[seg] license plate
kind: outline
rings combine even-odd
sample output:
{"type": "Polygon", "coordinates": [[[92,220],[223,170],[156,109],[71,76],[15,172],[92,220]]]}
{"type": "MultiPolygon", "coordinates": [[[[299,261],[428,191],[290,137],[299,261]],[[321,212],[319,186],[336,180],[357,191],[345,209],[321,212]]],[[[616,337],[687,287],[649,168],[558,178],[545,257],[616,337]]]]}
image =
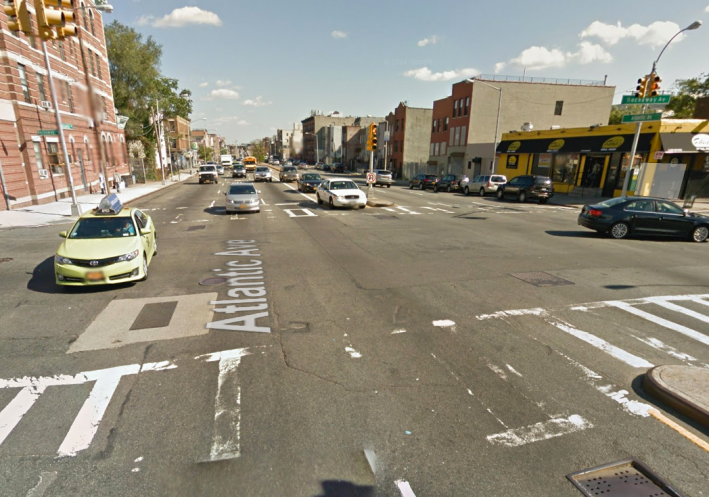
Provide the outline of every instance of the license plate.
{"type": "Polygon", "coordinates": [[[243,209],[247,208],[247,205],[243,204],[242,205],[241,203],[240,208],[243,209]]]}
{"type": "Polygon", "coordinates": [[[90,272],[88,273],[87,273],[86,277],[88,281],[101,281],[105,278],[102,272],[90,272]]]}

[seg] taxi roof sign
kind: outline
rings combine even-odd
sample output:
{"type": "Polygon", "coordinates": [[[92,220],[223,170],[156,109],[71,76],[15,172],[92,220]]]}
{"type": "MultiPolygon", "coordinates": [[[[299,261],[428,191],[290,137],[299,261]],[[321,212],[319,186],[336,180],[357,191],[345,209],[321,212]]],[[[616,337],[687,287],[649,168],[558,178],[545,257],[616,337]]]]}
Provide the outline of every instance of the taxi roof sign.
{"type": "Polygon", "coordinates": [[[123,205],[118,197],[115,193],[107,196],[102,199],[99,204],[97,208],[97,212],[104,214],[117,214],[121,212],[123,208],[123,205]]]}

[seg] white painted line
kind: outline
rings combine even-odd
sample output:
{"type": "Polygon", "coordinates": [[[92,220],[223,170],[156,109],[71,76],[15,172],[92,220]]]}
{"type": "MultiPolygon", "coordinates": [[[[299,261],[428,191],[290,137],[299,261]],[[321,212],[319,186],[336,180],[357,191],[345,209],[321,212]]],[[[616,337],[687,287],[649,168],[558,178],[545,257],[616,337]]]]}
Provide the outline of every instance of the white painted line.
{"type": "Polygon", "coordinates": [[[523,377],[523,375],[514,369],[511,365],[507,364],[506,365],[507,369],[514,374],[520,377],[523,377]]]}
{"type": "Polygon", "coordinates": [[[509,447],[516,447],[535,442],[545,440],[588,429],[593,428],[592,424],[579,415],[573,415],[566,418],[557,418],[525,427],[515,429],[511,429],[504,432],[488,436],[487,439],[492,445],[501,445],[509,447]]]}
{"type": "Polygon", "coordinates": [[[221,194],[221,190],[218,190],[218,195],[221,194]]]}
{"type": "Polygon", "coordinates": [[[230,217],[230,220],[239,220],[238,214],[235,213],[235,214],[230,217]]]}
{"type": "Polygon", "coordinates": [[[318,217],[317,214],[316,214],[311,211],[307,209],[284,209],[284,213],[285,211],[291,218],[304,217],[318,217]],[[300,211],[304,213],[305,214],[299,215],[294,213],[293,211],[300,211]]]}
{"type": "Polygon", "coordinates": [[[613,345],[600,338],[585,331],[579,330],[570,325],[557,322],[553,319],[546,319],[550,324],[565,332],[582,340],[633,367],[640,368],[650,368],[655,365],[643,359],[613,345]]]}
{"type": "Polygon", "coordinates": [[[406,330],[404,329],[398,329],[400,330],[396,330],[391,333],[392,334],[399,334],[406,333],[406,330]]]}
{"type": "Polygon", "coordinates": [[[420,213],[413,211],[410,210],[405,207],[398,206],[400,207],[397,208],[409,214],[414,215],[420,215],[420,213]]]}
{"type": "Polygon", "coordinates": [[[629,400],[626,396],[630,393],[626,390],[611,391],[615,388],[611,385],[607,385],[603,386],[597,386],[596,389],[623,406],[624,409],[629,413],[644,417],[648,417],[651,406],[647,404],[633,400],[629,400]]]}
{"type": "Polygon", "coordinates": [[[316,199],[304,193],[300,192],[295,188],[291,186],[291,185],[287,183],[282,183],[286,186],[292,190],[295,191],[302,196],[313,202],[316,202],[316,199]]]}
{"type": "Polygon", "coordinates": [[[438,327],[455,327],[456,323],[454,321],[448,320],[439,320],[432,322],[433,326],[438,327]]]}
{"type": "MultiPolygon", "coordinates": [[[[181,210],[188,209],[188,207],[180,207],[176,208],[176,210],[181,210]]],[[[155,210],[154,208],[153,210],[155,210]]]]}
{"type": "Polygon", "coordinates": [[[656,298],[650,298],[646,299],[655,304],[665,308],[688,316],[703,322],[709,324],[709,316],[699,313],[687,308],[672,303],[664,299],[656,298]]]}
{"type": "Polygon", "coordinates": [[[650,337],[644,338],[633,335],[633,337],[649,346],[661,351],[665,352],[669,355],[678,359],[686,362],[690,362],[697,361],[697,359],[690,355],[681,352],[676,349],[675,348],[664,343],[658,339],[650,337]]]}
{"type": "Polygon", "coordinates": [[[408,481],[398,480],[395,482],[400,492],[402,497],[416,497],[408,481]]]}
{"type": "Polygon", "coordinates": [[[296,202],[292,202],[294,203],[279,203],[273,205],[280,206],[285,206],[300,205],[296,202]]]}
{"type": "Polygon", "coordinates": [[[25,386],[15,397],[0,413],[0,445],[1,445],[44,391],[46,387],[37,385],[39,386],[25,386]]]}
{"type": "Polygon", "coordinates": [[[611,301],[606,303],[608,304],[647,320],[658,325],[672,330],[694,339],[706,345],[709,345],[709,337],[694,330],[652,314],[641,310],[622,301],[611,301]]]}
{"type": "Polygon", "coordinates": [[[383,211],[384,210],[391,212],[397,212],[396,210],[391,208],[385,207],[383,207],[383,211]]]}
{"type": "Polygon", "coordinates": [[[27,493],[26,497],[42,497],[57,477],[58,473],[56,472],[42,472],[40,475],[38,484],[34,487],[27,493]]]}
{"type": "Polygon", "coordinates": [[[540,308],[536,308],[534,309],[513,310],[505,311],[499,311],[495,313],[491,314],[487,314],[476,316],[476,319],[481,320],[494,319],[507,317],[524,316],[528,315],[539,316],[543,316],[547,314],[547,310],[540,308]]]}
{"type": "Polygon", "coordinates": [[[434,211],[437,211],[437,209],[435,208],[424,206],[420,208],[430,210],[434,211]]]}
{"type": "Polygon", "coordinates": [[[345,347],[345,351],[349,353],[352,358],[360,358],[362,357],[361,353],[360,353],[353,348],[350,345],[345,347]]]}
{"type": "Polygon", "coordinates": [[[263,199],[264,198],[260,198],[260,200],[262,204],[263,205],[267,205],[263,199]]]}
{"type": "Polygon", "coordinates": [[[497,374],[500,378],[506,381],[507,380],[507,376],[503,370],[497,366],[491,363],[487,363],[487,367],[492,371],[497,374]]]}
{"type": "Polygon", "coordinates": [[[212,201],[210,205],[209,204],[209,208],[211,208],[215,205],[215,201],[212,201]]]}

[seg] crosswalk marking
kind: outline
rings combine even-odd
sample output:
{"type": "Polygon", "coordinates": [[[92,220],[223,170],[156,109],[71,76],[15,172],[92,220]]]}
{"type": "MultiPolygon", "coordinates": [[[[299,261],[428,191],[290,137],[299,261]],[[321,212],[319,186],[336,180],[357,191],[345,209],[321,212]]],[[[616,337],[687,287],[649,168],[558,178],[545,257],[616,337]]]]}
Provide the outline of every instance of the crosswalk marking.
{"type": "Polygon", "coordinates": [[[284,211],[288,214],[290,218],[305,217],[318,217],[317,214],[316,214],[309,210],[304,208],[300,209],[284,209],[284,211]],[[303,213],[304,214],[296,214],[295,211],[299,211],[303,213]]]}

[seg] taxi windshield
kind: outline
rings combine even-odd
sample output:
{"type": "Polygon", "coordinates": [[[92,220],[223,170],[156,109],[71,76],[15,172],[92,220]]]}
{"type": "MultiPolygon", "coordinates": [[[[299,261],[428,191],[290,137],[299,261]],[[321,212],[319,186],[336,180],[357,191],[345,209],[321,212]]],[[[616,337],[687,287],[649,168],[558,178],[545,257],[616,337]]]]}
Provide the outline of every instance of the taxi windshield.
{"type": "Polygon", "coordinates": [[[119,238],[132,236],[136,236],[136,229],[135,225],[130,217],[108,217],[102,218],[97,217],[91,218],[79,219],[67,238],[72,239],[88,239],[111,238],[119,238]]]}

